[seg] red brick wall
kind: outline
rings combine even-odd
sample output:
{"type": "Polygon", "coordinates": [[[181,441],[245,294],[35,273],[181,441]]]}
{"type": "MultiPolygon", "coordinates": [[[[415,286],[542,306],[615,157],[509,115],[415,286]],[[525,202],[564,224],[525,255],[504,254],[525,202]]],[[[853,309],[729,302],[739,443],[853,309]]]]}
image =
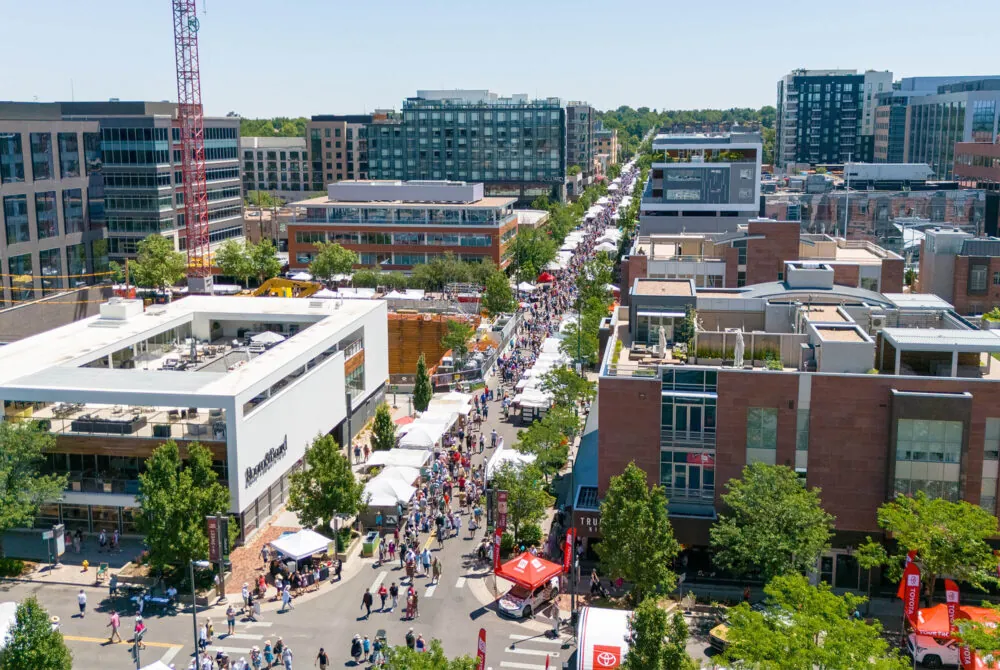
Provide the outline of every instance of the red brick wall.
{"type": "Polygon", "coordinates": [[[599,463],[598,468],[599,495],[603,496],[609,485],[611,477],[622,473],[630,461],[635,461],[636,465],[645,471],[650,485],[659,484],[661,401],[661,385],[659,379],[601,378],[598,397],[600,422],[598,440],[599,463]]]}
{"type": "Polygon", "coordinates": [[[748,240],[746,279],[747,285],[777,281],[779,273],[784,273],[784,261],[798,259],[799,249],[800,224],[795,222],[749,222],[748,231],[751,236],[764,235],[766,239],[748,240]]]}
{"type": "Polygon", "coordinates": [[[904,266],[905,264],[903,259],[883,259],[881,267],[880,288],[882,293],[900,293],[903,291],[904,279],[904,266]]]}
{"type": "Polygon", "coordinates": [[[725,269],[724,288],[733,288],[737,287],[738,263],[738,249],[731,247],[725,248],[724,258],[726,266],[725,269]]]}
{"type": "Polygon", "coordinates": [[[985,312],[1000,304],[1000,286],[993,284],[993,274],[1000,271],[1000,257],[985,258],[957,256],[954,263],[953,290],[953,298],[952,302],[960,315],[985,312]],[[989,267],[987,274],[987,292],[980,294],[970,295],[968,291],[969,268],[972,261],[988,261],[989,267]],[[972,309],[971,305],[978,305],[978,309],[972,309]]]}
{"type": "Polygon", "coordinates": [[[626,307],[629,303],[629,293],[633,283],[636,278],[645,278],[647,275],[648,259],[647,255],[637,254],[633,254],[621,262],[621,290],[620,303],[626,307]]]}
{"type": "Polygon", "coordinates": [[[860,268],[856,265],[833,264],[834,274],[834,283],[838,285],[857,287],[859,284],[860,268]]]}

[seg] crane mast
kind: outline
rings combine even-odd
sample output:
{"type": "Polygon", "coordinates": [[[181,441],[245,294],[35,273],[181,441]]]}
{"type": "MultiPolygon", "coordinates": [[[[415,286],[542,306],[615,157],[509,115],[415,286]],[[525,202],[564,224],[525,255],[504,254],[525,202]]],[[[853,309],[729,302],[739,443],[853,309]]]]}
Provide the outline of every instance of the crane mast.
{"type": "Polygon", "coordinates": [[[205,160],[204,119],[201,94],[198,40],[199,21],[197,17],[196,0],[172,0],[178,101],[178,119],[181,143],[185,227],[187,252],[189,290],[199,293],[212,293],[212,280],[205,160]]]}

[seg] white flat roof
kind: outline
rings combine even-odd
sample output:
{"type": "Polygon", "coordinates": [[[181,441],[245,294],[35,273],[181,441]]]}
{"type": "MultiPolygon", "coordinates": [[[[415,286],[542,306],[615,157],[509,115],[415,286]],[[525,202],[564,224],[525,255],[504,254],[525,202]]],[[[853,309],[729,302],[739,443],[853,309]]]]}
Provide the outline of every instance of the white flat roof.
{"type": "Polygon", "coordinates": [[[953,305],[935,294],[921,293],[886,293],[882,294],[893,303],[897,307],[902,309],[925,310],[945,310],[950,311],[954,309],[953,305]]]}
{"type": "Polygon", "coordinates": [[[383,301],[312,300],[304,298],[190,296],[166,305],[155,305],[128,320],[114,321],[97,316],[79,321],[0,347],[0,394],[5,389],[39,389],[223,396],[232,396],[267,377],[270,373],[334,338],[342,331],[356,330],[358,318],[385,306],[383,301]],[[83,368],[86,363],[175,327],[191,322],[196,315],[205,319],[259,322],[305,323],[310,325],[232,372],[83,368]]]}
{"type": "Polygon", "coordinates": [[[1000,352],[1000,335],[990,330],[963,330],[920,328],[886,328],[881,331],[885,339],[898,349],[909,351],[932,351],[970,353],[1000,352]]]}

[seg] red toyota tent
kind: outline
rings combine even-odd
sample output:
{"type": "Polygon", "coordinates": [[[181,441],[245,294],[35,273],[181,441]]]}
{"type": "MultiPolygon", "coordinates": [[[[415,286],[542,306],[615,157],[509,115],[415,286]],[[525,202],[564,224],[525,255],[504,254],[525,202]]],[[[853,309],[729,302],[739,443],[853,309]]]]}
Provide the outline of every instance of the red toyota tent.
{"type": "Polygon", "coordinates": [[[554,275],[548,272],[544,272],[539,275],[537,279],[537,283],[552,283],[555,279],[554,275]]]}
{"type": "Polygon", "coordinates": [[[530,552],[525,552],[516,558],[501,565],[496,575],[532,590],[545,583],[562,572],[562,566],[531,554],[530,552]]]}
{"type": "MultiPolygon", "coordinates": [[[[948,618],[947,605],[942,603],[928,608],[918,609],[914,630],[919,635],[924,635],[937,638],[947,638],[951,636],[948,618]]],[[[981,607],[960,605],[956,610],[955,620],[964,619],[996,624],[1000,623],[1000,614],[991,609],[981,607]]]]}

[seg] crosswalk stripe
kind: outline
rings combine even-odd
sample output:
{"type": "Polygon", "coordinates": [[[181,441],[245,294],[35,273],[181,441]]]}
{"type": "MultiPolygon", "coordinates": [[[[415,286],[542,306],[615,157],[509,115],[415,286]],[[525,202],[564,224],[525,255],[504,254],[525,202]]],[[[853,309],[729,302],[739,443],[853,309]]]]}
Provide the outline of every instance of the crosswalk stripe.
{"type": "Polygon", "coordinates": [[[549,656],[553,658],[559,658],[559,652],[549,652],[542,650],[515,648],[509,648],[505,651],[509,653],[536,656],[549,656]]]}
{"type": "Polygon", "coordinates": [[[160,659],[160,662],[166,665],[177,655],[182,648],[181,646],[176,646],[167,650],[164,654],[160,659]]]}
{"type": "Polygon", "coordinates": [[[549,644],[562,645],[563,641],[559,639],[554,639],[542,636],[534,635],[534,636],[514,634],[510,634],[509,639],[514,640],[515,644],[525,642],[549,644]]]}
{"type": "Polygon", "coordinates": [[[519,670],[545,670],[545,664],[531,664],[507,661],[503,661],[499,664],[501,668],[511,668],[519,670]]]}
{"type": "Polygon", "coordinates": [[[373,582],[370,588],[370,592],[373,594],[377,592],[379,587],[387,576],[389,572],[382,570],[377,576],[373,582]]]}
{"type": "Polygon", "coordinates": [[[210,650],[216,652],[221,651],[231,655],[236,654],[243,655],[247,655],[251,652],[251,647],[232,647],[224,646],[210,645],[210,650]]]}
{"type": "Polygon", "coordinates": [[[456,582],[455,588],[459,589],[464,588],[464,587],[466,583],[466,578],[464,577],[460,577],[456,582]]]}
{"type": "Polygon", "coordinates": [[[257,627],[271,627],[274,622],[272,621],[257,621],[255,622],[249,622],[241,624],[242,626],[250,628],[257,627]]]}
{"type": "Polygon", "coordinates": [[[430,585],[426,590],[425,595],[424,597],[427,598],[431,597],[435,591],[437,587],[437,583],[430,585]]]}
{"type": "Polygon", "coordinates": [[[264,634],[242,633],[236,633],[227,635],[220,639],[230,640],[231,639],[260,640],[264,638],[264,634]]]}

